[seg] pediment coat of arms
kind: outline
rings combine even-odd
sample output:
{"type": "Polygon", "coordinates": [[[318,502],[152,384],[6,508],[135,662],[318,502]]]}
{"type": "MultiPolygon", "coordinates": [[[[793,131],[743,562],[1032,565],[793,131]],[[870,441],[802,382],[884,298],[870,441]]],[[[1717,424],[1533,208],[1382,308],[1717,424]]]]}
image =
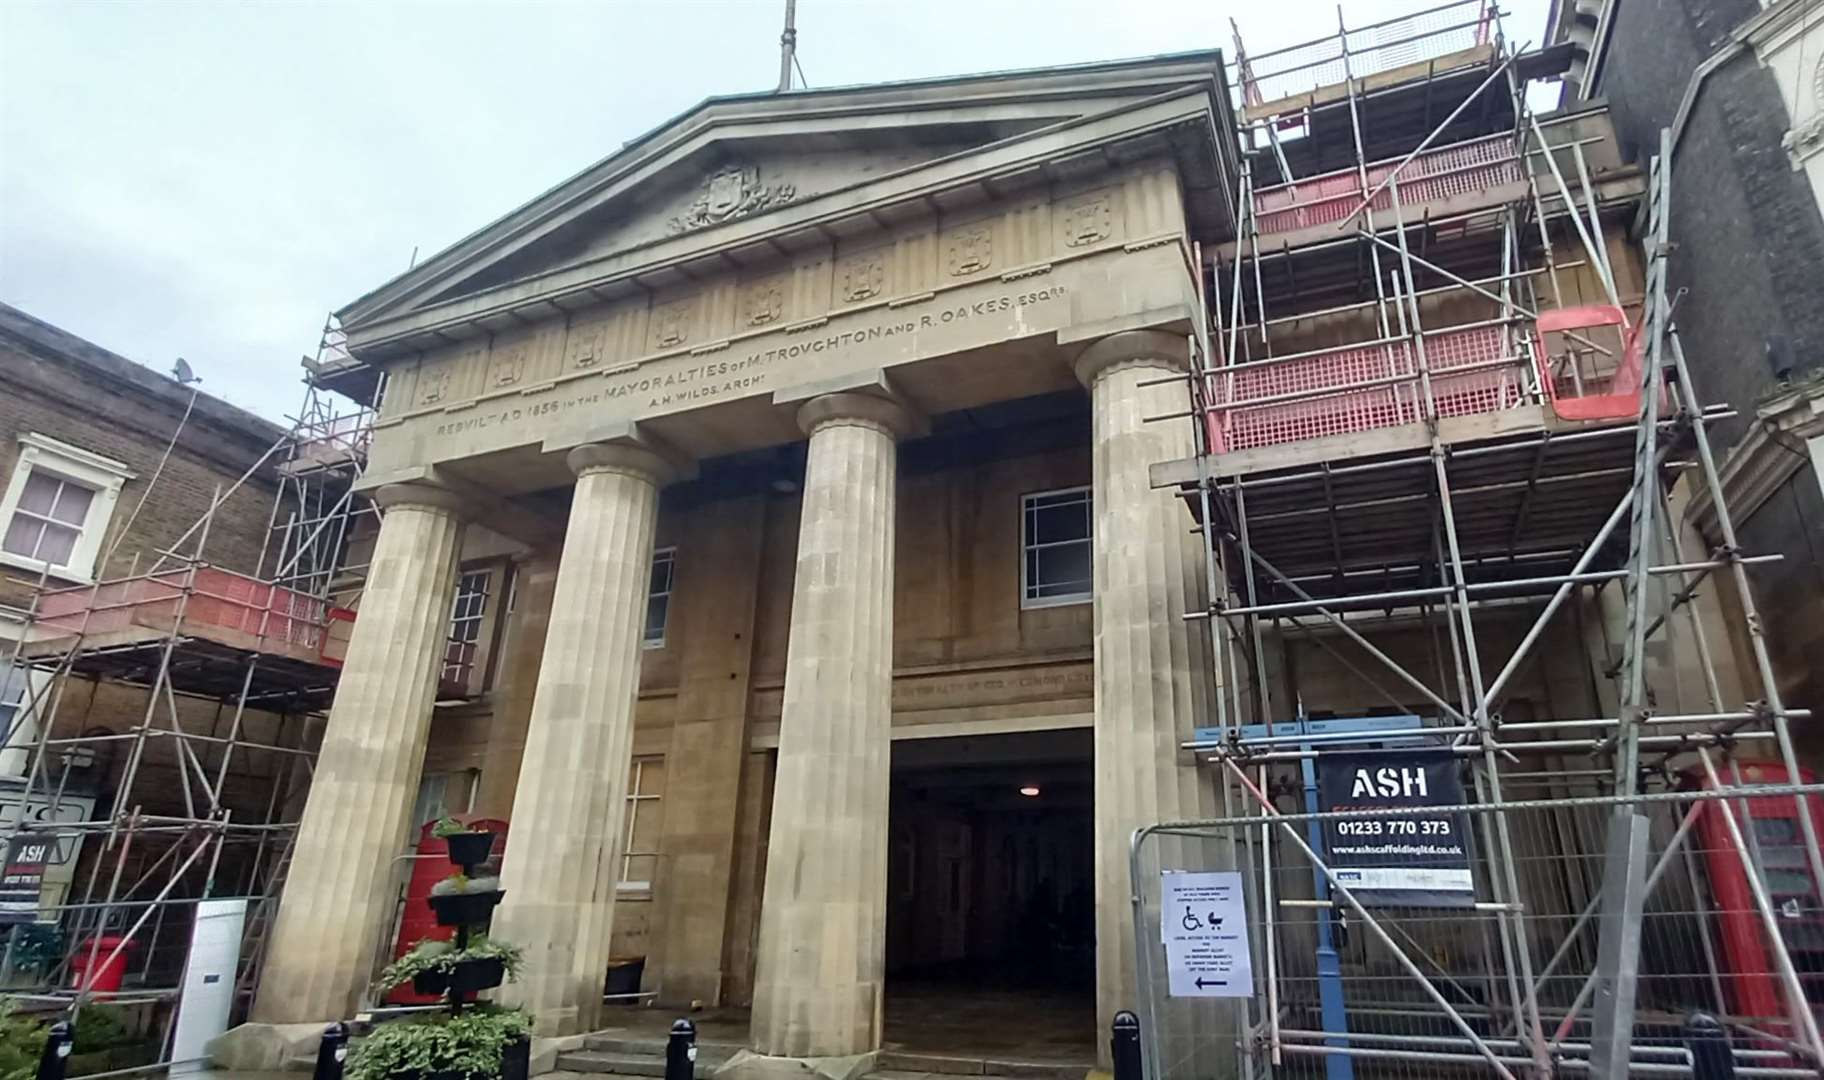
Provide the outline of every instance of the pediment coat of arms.
{"type": "Polygon", "coordinates": [[[668,223],[669,232],[674,235],[740,218],[755,212],[784,205],[794,200],[797,194],[794,183],[778,183],[768,186],[761,183],[758,166],[733,163],[721,168],[707,177],[695,200],[684,213],[670,219],[668,223]]]}

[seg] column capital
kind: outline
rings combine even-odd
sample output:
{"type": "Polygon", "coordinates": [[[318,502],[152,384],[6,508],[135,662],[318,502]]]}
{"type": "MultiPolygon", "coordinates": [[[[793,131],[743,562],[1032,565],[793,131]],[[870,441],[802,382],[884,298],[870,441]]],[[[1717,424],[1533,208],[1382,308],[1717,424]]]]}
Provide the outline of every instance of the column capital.
{"type": "Polygon", "coordinates": [[[465,521],[473,516],[471,503],[459,493],[441,485],[423,481],[413,481],[383,485],[374,492],[372,500],[384,509],[413,507],[441,512],[465,521]]]}
{"type": "Polygon", "coordinates": [[[853,392],[836,392],[813,397],[798,408],[796,418],[801,429],[808,436],[825,427],[842,424],[868,427],[880,430],[897,440],[905,438],[918,432],[923,426],[920,416],[898,400],[869,393],[853,392]]]}
{"type": "Polygon", "coordinates": [[[621,473],[644,479],[660,488],[678,478],[686,470],[668,456],[652,448],[623,442],[589,443],[573,447],[566,456],[566,464],[578,478],[594,473],[621,473]]]}
{"type": "Polygon", "coordinates": [[[1158,330],[1133,330],[1114,333],[1092,343],[1079,354],[1073,366],[1077,378],[1087,387],[1092,387],[1102,375],[1120,367],[1137,366],[1180,372],[1189,370],[1189,352],[1187,339],[1183,336],[1158,330]]]}

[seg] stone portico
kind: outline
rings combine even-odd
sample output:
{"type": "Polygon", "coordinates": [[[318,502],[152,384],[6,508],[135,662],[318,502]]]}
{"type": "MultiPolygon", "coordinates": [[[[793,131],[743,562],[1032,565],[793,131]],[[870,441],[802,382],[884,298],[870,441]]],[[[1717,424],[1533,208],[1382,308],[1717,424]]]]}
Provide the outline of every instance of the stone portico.
{"type": "MultiPolygon", "coordinates": [[[[264,1024],[320,1022],[353,1012],[390,937],[388,880],[410,841],[456,572],[473,550],[520,552],[522,615],[544,634],[507,641],[479,788],[510,823],[496,933],[526,946],[527,975],[509,994],[551,1035],[600,1027],[603,986],[625,900],[630,764],[649,749],[663,756],[667,790],[644,957],[664,1003],[717,1002],[751,987],[753,1070],[779,1059],[868,1059],[880,1046],[888,935],[890,766],[897,741],[1093,727],[1097,1030],[1135,997],[1125,839],[1137,824],[1211,814],[1213,793],[1178,749],[1212,689],[1210,668],[1181,614],[1202,604],[1198,553],[1171,495],[1149,487],[1148,466],[1189,455],[1189,421],[1148,422],[1185,409],[1184,368],[1197,304],[1192,240],[1225,228],[1231,179],[1216,53],[1072,69],[710,101],[343,309],[352,354],[387,381],[366,479],[386,511],[253,1017],[264,1024]],[[1018,580],[987,585],[994,609],[960,599],[991,556],[966,543],[950,560],[974,569],[927,581],[928,553],[895,548],[938,482],[908,477],[908,454],[959,428],[953,418],[1060,399],[1088,414],[1076,458],[1093,507],[1093,602],[1074,612],[1021,604],[1018,580]],[[743,564],[786,568],[773,585],[730,573],[723,587],[680,595],[664,731],[647,725],[649,574],[670,506],[689,505],[678,575],[743,564]],[[936,609],[952,642],[966,620],[1010,628],[1009,648],[906,650],[907,626],[936,609]],[[916,709],[906,697],[946,679],[941,708],[916,709]],[[769,518],[769,492],[791,491],[797,520],[769,518]],[[755,667],[781,653],[780,682],[763,686],[755,667]]],[[[1002,453],[1047,467],[1023,428],[1008,428],[1002,453]]]]}

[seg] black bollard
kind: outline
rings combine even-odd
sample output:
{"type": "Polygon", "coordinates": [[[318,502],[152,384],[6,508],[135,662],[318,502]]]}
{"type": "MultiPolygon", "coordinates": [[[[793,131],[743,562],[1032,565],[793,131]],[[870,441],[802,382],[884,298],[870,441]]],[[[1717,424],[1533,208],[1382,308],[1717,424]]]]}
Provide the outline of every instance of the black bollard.
{"type": "Polygon", "coordinates": [[[1736,1073],[1731,1045],[1726,1031],[1715,1017],[1702,1011],[1691,1013],[1684,1026],[1683,1037],[1692,1058],[1694,1080],[1734,1080],[1736,1073]]]}
{"type": "Polygon", "coordinates": [[[66,1021],[58,1021],[50,1026],[37,1069],[36,1080],[65,1080],[67,1061],[73,1047],[73,1027],[66,1021]]]}
{"type": "Polygon", "coordinates": [[[664,1080],[694,1080],[694,1071],[697,1054],[695,1026],[688,1018],[680,1018],[672,1024],[667,1045],[664,1080]]]}
{"type": "Polygon", "coordinates": [[[1137,1016],[1131,1011],[1122,1010],[1115,1015],[1112,1025],[1111,1048],[1114,1080],[1142,1080],[1142,1062],[1140,1042],[1140,1025],[1137,1016]]]}
{"type": "Polygon", "coordinates": [[[328,1026],[321,1037],[312,1080],[342,1080],[348,1049],[349,1029],[345,1023],[339,1021],[328,1026]]]}

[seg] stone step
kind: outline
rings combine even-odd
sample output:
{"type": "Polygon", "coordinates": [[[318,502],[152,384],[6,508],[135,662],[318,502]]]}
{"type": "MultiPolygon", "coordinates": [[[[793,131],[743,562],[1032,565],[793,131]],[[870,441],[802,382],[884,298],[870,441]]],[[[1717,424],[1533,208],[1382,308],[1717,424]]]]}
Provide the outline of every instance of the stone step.
{"type": "Polygon", "coordinates": [[[1020,1080],[1084,1080],[1086,1074],[1094,1068],[1093,1062],[1043,1061],[1028,1061],[940,1055],[902,1051],[882,1050],[877,1060],[876,1069],[884,1072],[937,1074],[963,1076],[1005,1077],[1020,1080]]]}
{"type": "MultiPolygon", "coordinates": [[[[633,1076],[663,1077],[665,1073],[664,1044],[604,1036],[593,1036],[588,1039],[586,1049],[559,1055],[556,1061],[556,1069],[573,1072],[633,1076]]],[[[740,1048],[713,1044],[699,1044],[696,1064],[699,1075],[724,1062],[740,1048]]]]}
{"type": "Polygon", "coordinates": [[[664,1057],[639,1054],[616,1053],[597,1050],[585,1050],[558,1055],[556,1062],[557,1069],[571,1072],[630,1076],[663,1077],[665,1073],[664,1057]]]}
{"type": "MultiPolygon", "coordinates": [[[[662,1061],[666,1050],[667,1040],[660,1038],[644,1038],[607,1034],[593,1034],[585,1037],[584,1043],[586,1050],[649,1057],[656,1057],[662,1061]]],[[[721,1062],[742,1048],[737,1045],[703,1042],[698,1042],[698,1060],[721,1062]]]]}

